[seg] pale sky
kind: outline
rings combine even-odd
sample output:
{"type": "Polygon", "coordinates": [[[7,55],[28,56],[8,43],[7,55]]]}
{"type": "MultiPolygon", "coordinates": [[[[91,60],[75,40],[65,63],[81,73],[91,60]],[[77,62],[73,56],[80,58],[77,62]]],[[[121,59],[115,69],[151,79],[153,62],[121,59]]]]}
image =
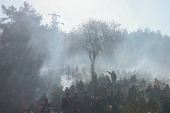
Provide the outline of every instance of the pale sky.
{"type": "MultiPolygon", "coordinates": [[[[121,24],[123,28],[127,28],[127,30],[132,31],[142,28],[143,29],[147,27],[154,31],[156,31],[160,28],[162,34],[166,34],[170,35],[170,0],[0,0],[0,5],[4,4],[6,6],[13,5],[16,7],[23,5],[24,1],[26,1],[32,5],[43,17],[43,23],[47,23],[51,22],[51,16],[46,15],[55,12],[61,16],[61,17],[58,18],[59,21],[64,23],[66,25],[60,25],[61,29],[68,32],[68,31],[72,29],[72,27],[77,25],[83,21],[84,20],[88,20],[89,18],[93,18],[103,20],[115,20],[115,22],[121,24]]],[[[3,15],[1,9],[0,16],[1,18],[3,15]]]]}

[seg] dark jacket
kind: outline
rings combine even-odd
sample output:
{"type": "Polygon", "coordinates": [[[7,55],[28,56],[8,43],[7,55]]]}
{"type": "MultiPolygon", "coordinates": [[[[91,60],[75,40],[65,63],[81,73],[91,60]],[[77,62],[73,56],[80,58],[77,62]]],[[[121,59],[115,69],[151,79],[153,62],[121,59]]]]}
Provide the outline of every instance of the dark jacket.
{"type": "Polygon", "coordinates": [[[62,110],[66,109],[71,108],[71,98],[69,96],[68,100],[65,96],[62,100],[61,108],[62,110]]]}
{"type": "Polygon", "coordinates": [[[168,112],[170,108],[169,105],[169,101],[166,100],[163,105],[163,112],[168,113],[170,112],[168,112]]]}
{"type": "Polygon", "coordinates": [[[41,104],[42,113],[50,113],[50,111],[52,108],[50,103],[49,102],[47,103],[46,104],[44,103],[41,104]]]}

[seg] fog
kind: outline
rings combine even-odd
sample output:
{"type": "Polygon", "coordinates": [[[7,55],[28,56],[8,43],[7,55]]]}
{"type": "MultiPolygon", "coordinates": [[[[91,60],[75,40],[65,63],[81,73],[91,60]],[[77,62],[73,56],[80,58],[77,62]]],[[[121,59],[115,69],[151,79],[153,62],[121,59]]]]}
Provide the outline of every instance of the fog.
{"type": "MultiPolygon", "coordinates": [[[[0,50],[1,54],[1,76],[9,76],[11,71],[17,71],[21,84],[24,77],[21,75],[37,75],[40,77],[39,80],[43,80],[51,88],[55,82],[63,88],[67,86],[74,85],[81,80],[88,84],[91,80],[91,72],[89,71],[91,63],[88,54],[84,51],[79,52],[70,54],[67,45],[65,45],[65,41],[67,36],[72,30],[74,28],[76,29],[80,24],[76,23],[73,27],[72,25],[70,31],[63,29],[63,27],[57,23],[59,29],[53,28],[49,22],[45,23],[42,21],[46,20],[46,17],[42,16],[37,13],[28,15],[27,14],[23,15],[17,9],[9,8],[10,11],[16,10],[10,13],[3,13],[7,16],[2,16],[1,21],[2,21],[1,28],[2,30],[0,50]],[[70,76],[67,72],[69,68],[72,72],[77,66],[79,69],[79,76],[75,77],[70,76]],[[8,17],[12,20],[3,21],[4,17],[8,17]],[[8,31],[7,29],[9,25],[12,30],[8,31]],[[18,15],[14,13],[18,11],[18,15]],[[26,36],[26,39],[21,38],[26,36]],[[12,65],[9,63],[13,62],[12,65]],[[14,41],[12,40],[17,39],[14,41]]],[[[122,35],[126,38],[122,42],[115,47],[114,54],[98,54],[96,58],[95,67],[95,71],[99,77],[103,73],[109,75],[106,71],[117,70],[126,70],[126,72],[137,70],[141,70],[141,72],[145,72],[151,73],[153,77],[157,77],[158,75],[165,76],[169,76],[170,56],[169,50],[170,48],[169,41],[170,43],[170,38],[168,35],[161,33],[162,26],[156,27],[152,29],[146,28],[140,29],[140,26],[136,26],[138,29],[133,29],[128,30],[129,26],[125,26],[123,21],[121,22],[115,21],[116,24],[121,24],[121,29],[125,30],[122,35]]],[[[89,15],[86,20],[81,20],[78,22],[82,23],[90,18],[89,15]]],[[[107,21],[109,22],[115,18],[108,17],[107,21]]],[[[101,20],[105,20],[100,18],[95,17],[94,19],[101,20]]],[[[65,26],[69,26],[66,22],[65,26]]],[[[163,30],[164,33],[167,30],[163,30]]]]}
{"type": "Polygon", "coordinates": [[[168,100],[170,92],[170,68],[170,35],[169,31],[170,27],[170,15],[167,14],[169,1],[151,0],[136,1],[128,0],[59,0],[50,0],[46,1],[42,0],[27,0],[24,2],[20,0],[13,1],[9,0],[2,1],[0,16],[0,109],[0,113],[19,113],[19,110],[31,113],[31,111],[54,112],[67,111],[70,113],[85,113],[87,107],[96,113],[98,110],[102,113],[106,110],[113,110],[118,108],[122,111],[125,107],[128,111],[132,109],[136,113],[137,111],[150,112],[157,109],[164,110],[164,103],[170,108],[168,100]],[[66,109],[63,108],[65,101],[67,106],[66,109]]]}
{"type": "MultiPolygon", "coordinates": [[[[168,68],[170,63],[169,62],[170,55],[168,51],[169,45],[168,43],[170,40],[169,36],[165,35],[163,36],[158,30],[157,32],[151,31],[147,28],[143,30],[140,29],[136,31],[126,33],[126,38],[123,42],[118,45],[113,55],[104,55],[102,54],[97,56],[95,67],[95,70],[98,76],[98,77],[103,74],[102,73],[106,74],[110,76],[106,71],[116,70],[118,69],[121,71],[126,70],[127,72],[131,71],[132,72],[135,70],[142,70],[140,71],[144,73],[144,72],[151,73],[153,77],[157,77],[161,78],[161,76],[169,76],[169,72],[168,68]]],[[[91,79],[91,73],[89,72],[90,66],[90,61],[87,53],[82,52],[74,54],[69,54],[69,53],[64,46],[63,48],[64,39],[66,34],[60,34],[49,40],[54,43],[53,46],[53,51],[50,52],[50,56],[51,56],[48,62],[51,65],[44,65],[44,66],[40,71],[40,75],[43,76],[45,71],[51,70],[55,70],[62,75],[61,78],[60,84],[64,89],[67,85],[67,87],[71,85],[75,85],[81,80],[82,80],[86,83],[88,83],[91,79]],[[79,67],[80,76],[76,77],[73,77],[67,74],[68,65],[71,70],[77,68],[75,67],[79,67]],[[84,67],[86,71],[86,74],[82,75],[82,71],[84,67]],[[63,71],[59,70],[63,68],[63,71]]]]}

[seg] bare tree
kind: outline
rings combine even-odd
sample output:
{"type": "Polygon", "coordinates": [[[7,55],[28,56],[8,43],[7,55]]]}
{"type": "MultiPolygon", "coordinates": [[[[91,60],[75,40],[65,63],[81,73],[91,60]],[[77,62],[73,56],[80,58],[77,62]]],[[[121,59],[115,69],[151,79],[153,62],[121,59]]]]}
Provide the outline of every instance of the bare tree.
{"type": "Polygon", "coordinates": [[[86,52],[88,55],[91,63],[91,67],[92,77],[93,79],[94,73],[94,66],[96,58],[99,54],[109,55],[113,54],[116,48],[117,44],[118,44],[124,39],[124,35],[123,34],[124,30],[120,29],[120,24],[115,24],[113,21],[109,22],[91,19],[88,21],[84,22],[80,25],[79,25],[77,29],[73,29],[67,36],[66,40],[67,48],[70,53],[74,53],[78,51],[82,52],[86,52]]]}

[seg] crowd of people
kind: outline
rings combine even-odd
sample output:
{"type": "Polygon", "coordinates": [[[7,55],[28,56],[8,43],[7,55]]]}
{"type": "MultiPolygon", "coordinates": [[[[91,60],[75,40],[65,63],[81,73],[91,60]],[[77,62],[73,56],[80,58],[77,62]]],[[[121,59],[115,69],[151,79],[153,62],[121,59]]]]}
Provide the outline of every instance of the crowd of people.
{"type": "MultiPolygon", "coordinates": [[[[11,78],[1,77],[0,82],[0,113],[49,113],[54,112],[61,113],[156,113],[170,113],[169,82],[170,84],[169,77],[165,76],[161,78],[154,78],[151,74],[146,72],[142,73],[141,71],[137,70],[130,72],[116,70],[112,71],[106,71],[100,75],[97,75],[97,73],[94,73],[93,80],[86,84],[82,79],[77,83],[71,85],[64,88],[57,84],[52,84],[52,88],[50,83],[47,84],[43,82],[43,80],[37,77],[32,77],[28,79],[24,79],[20,76],[16,76],[11,78]]],[[[77,67],[74,71],[70,70],[66,72],[68,76],[78,75],[82,76],[86,73],[85,69],[81,74],[77,67]]]]}

